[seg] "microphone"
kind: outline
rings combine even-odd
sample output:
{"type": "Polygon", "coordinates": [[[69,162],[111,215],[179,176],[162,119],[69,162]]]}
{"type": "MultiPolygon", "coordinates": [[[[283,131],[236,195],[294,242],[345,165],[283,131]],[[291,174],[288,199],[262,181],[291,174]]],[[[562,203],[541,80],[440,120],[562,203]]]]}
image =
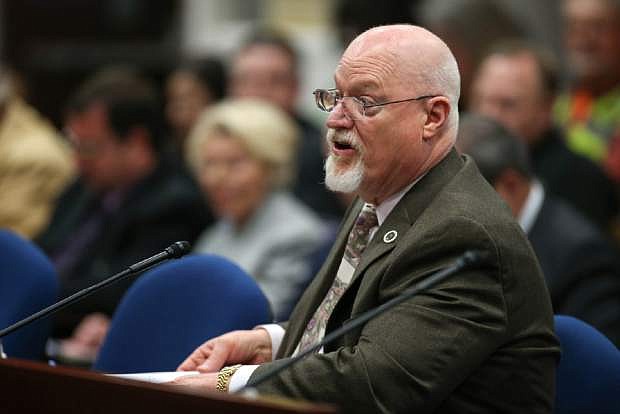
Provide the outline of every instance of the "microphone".
{"type": "Polygon", "coordinates": [[[96,291],[129,276],[142,272],[164,261],[181,257],[190,251],[190,244],[186,241],[177,241],[161,252],[157,254],[132,265],[111,277],[75,293],[50,306],[43,309],[21,320],[10,326],[0,330],[0,339],[25,325],[34,321],[51,315],[59,310],[76,302],[90,295],[96,291]]]}
{"type": "Polygon", "coordinates": [[[415,296],[419,293],[428,289],[451,276],[465,269],[488,264],[489,253],[475,250],[466,251],[462,256],[461,256],[451,265],[436,272],[422,281],[407,289],[397,296],[375,308],[369,310],[352,319],[341,327],[326,335],[320,342],[290,358],[275,368],[258,375],[246,383],[237,393],[249,392],[252,388],[273,377],[282,371],[293,365],[306,356],[319,350],[327,344],[349,332],[397,305],[415,296]]]}
{"type": "Polygon", "coordinates": [[[128,267],[133,273],[141,272],[160,262],[170,259],[174,259],[179,258],[188,253],[189,253],[191,247],[189,242],[185,241],[177,241],[168,247],[163,251],[128,267]]]}

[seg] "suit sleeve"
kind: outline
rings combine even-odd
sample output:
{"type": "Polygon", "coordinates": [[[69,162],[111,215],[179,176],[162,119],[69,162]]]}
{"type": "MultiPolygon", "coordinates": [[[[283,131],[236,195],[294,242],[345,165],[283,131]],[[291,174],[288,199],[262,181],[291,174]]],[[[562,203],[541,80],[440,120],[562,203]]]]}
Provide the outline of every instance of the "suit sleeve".
{"type": "MultiPolygon", "coordinates": [[[[310,400],[335,403],[345,412],[414,412],[419,413],[434,412],[446,397],[478,367],[499,345],[506,335],[506,309],[498,248],[483,227],[466,219],[457,218],[427,234],[409,234],[384,258],[370,268],[361,276],[365,279],[357,294],[376,295],[377,302],[374,306],[392,299],[405,289],[423,280],[432,273],[449,265],[466,250],[475,248],[490,252],[492,264],[484,269],[464,271],[388,311],[368,323],[345,342],[349,344],[329,353],[312,355],[257,388],[260,392],[310,400]]],[[[257,368],[254,376],[283,361],[276,361],[257,368]]]]}

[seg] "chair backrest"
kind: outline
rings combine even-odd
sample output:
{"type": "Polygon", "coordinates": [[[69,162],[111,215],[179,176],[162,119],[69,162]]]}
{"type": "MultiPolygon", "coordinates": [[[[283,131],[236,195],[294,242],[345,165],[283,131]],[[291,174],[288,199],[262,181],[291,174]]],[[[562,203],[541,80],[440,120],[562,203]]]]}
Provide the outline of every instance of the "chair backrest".
{"type": "Polygon", "coordinates": [[[172,371],[197,347],[208,339],[235,329],[250,329],[259,324],[271,322],[271,313],[268,301],[254,280],[235,264],[225,258],[213,255],[193,255],[166,263],[146,273],[135,282],[122,299],[113,317],[109,331],[93,367],[97,371],[120,373],[163,371],[172,371]]]}
{"type": "Polygon", "coordinates": [[[606,337],[593,327],[582,321],[572,317],[561,315],[555,315],[555,331],[560,341],[562,354],[556,377],[557,379],[555,409],[555,414],[616,414],[620,413],[620,350],[606,337]]]}
{"type": "MultiPolygon", "coordinates": [[[[51,262],[41,250],[29,241],[7,230],[0,230],[0,328],[4,328],[52,304],[57,298],[59,289],[57,274],[51,262]]],[[[5,352],[8,356],[29,359],[43,359],[46,342],[50,333],[51,325],[51,318],[46,318],[23,327],[1,339],[4,347],[5,352]]]]}

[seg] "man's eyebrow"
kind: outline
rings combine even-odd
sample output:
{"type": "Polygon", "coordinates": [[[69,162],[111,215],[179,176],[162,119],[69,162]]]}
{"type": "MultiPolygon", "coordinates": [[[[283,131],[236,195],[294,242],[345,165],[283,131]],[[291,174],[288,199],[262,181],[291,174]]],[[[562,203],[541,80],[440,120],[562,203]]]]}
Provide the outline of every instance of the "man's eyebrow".
{"type": "Polygon", "coordinates": [[[356,92],[357,93],[373,93],[377,91],[379,89],[377,84],[375,82],[369,81],[363,81],[359,83],[354,83],[351,88],[351,90],[356,92]]]}
{"type": "MultiPolygon", "coordinates": [[[[379,85],[375,82],[371,80],[361,80],[359,81],[354,81],[350,82],[347,91],[349,95],[371,94],[375,94],[379,89],[379,85]]],[[[334,78],[334,87],[344,93],[341,87],[339,87],[338,83],[336,78],[334,78]]]]}

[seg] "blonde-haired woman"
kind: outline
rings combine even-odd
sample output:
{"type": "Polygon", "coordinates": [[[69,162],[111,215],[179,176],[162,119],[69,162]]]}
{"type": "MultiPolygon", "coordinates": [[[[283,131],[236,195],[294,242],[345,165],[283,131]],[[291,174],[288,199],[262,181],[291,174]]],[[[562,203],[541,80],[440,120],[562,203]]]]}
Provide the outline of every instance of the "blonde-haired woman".
{"type": "Polygon", "coordinates": [[[194,251],[219,254],[233,260],[256,279],[271,303],[276,321],[286,318],[285,312],[292,307],[291,301],[296,300],[309,275],[308,255],[316,249],[324,238],[324,225],[314,213],[294,198],[287,189],[295,174],[294,161],[297,142],[297,129],[288,115],[270,104],[255,100],[229,100],[211,107],[203,113],[190,133],[186,149],[187,160],[195,174],[218,220],[199,237],[194,251]]]}

